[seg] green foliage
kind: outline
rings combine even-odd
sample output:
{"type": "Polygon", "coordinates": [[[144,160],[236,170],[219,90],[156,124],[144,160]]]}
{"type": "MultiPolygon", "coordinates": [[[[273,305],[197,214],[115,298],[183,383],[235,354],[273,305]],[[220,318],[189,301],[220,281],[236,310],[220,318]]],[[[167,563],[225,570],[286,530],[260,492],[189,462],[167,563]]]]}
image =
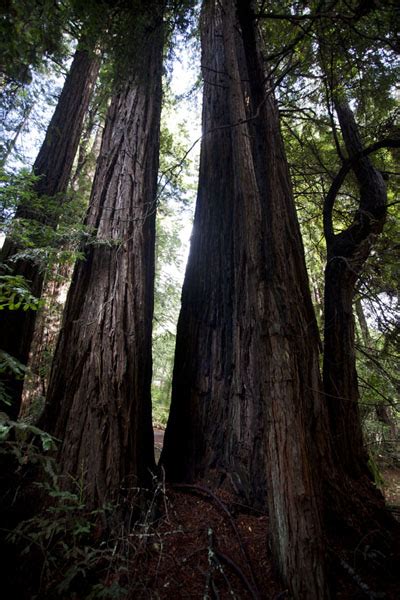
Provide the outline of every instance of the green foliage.
{"type": "Polygon", "coordinates": [[[146,572],[143,565],[153,539],[162,544],[162,532],[157,531],[159,514],[156,509],[161,503],[166,507],[167,501],[163,482],[155,482],[153,490],[132,489],[133,496],[128,503],[124,495],[122,503],[110,503],[99,509],[94,510],[87,505],[83,479],[65,480],[58,475],[57,466],[53,456],[58,441],[36,427],[23,422],[16,423],[2,418],[0,413],[0,454],[14,460],[16,473],[26,473],[28,468],[35,467],[33,487],[24,491],[18,483],[17,497],[21,494],[31,502],[39,495],[39,502],[31,517],[22,521],[12,530],[8,532],[7,541],[17,553],[19,574],[23,578],[29,572],[28,585],[23,591],[43,600],[79,598],[88,600],[100,598],[117,599],[138,597],[147,587],[146,572]],[[143,505],[143,497],[149,498],[143,505]]]}
{"type": "MultiPolygon", "coordinates": [[[[10,374],[17,379],[23,379],[25,375],[26,371],[26,366],[21,363],[16,359],[4,351],[0,349],[0,374],[10,374]]],[[[8,407],[11,403],[11,399],[7,390],[6,384],[2,381],[0,381],[0,403],[6,404],[8,407]]]]}
{"type": "Polygon", "coordinates": [[[35,185],[39,178],[24,169],[16,173],[8,173],[2,170],[0,184],[0,221],[4,235],[17,246],[19,250],[13,254],[12,260],[27,259],[37,263],[43,271],[57,264],[73,263],[76,258],[81,256],[79,248],[83,239],[91,236],[90,232],[81,224],[85,208],[85,199],[80,193],[72,192],[52,197],[38,195],[35,190],[35,185]],[[59,223],[55,230],[54,223],[59,223]]]}
{"type": "Polygon", "coordinates": [[[184,121],[177,124],[174,118],[176,102],[167,88],[162,115],[159,183],[156,234],[156,254],[155,299],[153,329],[153,379],[152,383],[153,421],[160,426],[166,425],[169,409],[175,345],[176,326],[180,308],[181,280],[185,249],[182,239],[185,224],[190,220],[194,200],[196,178],[195,173],[197,165],[188,151],[189,147],[187,125],[184,121]]]}
{"type": "MultiPolygon", "coordinates": [[[[376,294],[379,288],[370,288],[370,298],[364,297],[360,302],[366,317],[363,327],[364,331],[360,328],[359,306],[357,312],[357,333],[356,337],[357,367],[360,395],[360,405],[363,422],[366,443],[372,457],[380,462],[395,463],[400,463],[399,444],[400,420],[400,379],[398,373],[398,364],[400,356],[398,343],[399,337],[398,307],[390,302],[390,297],[385,293],[376,294]],[[368,312],[368,307],[374,308],[372,313],[368,312]]],[[[365,281],[362,280],[360,288],[365,290],[365,281]]]]}
{"type": "MultiPolygon", "coordinates": [[[[21,309],[25,311],[30,310],[37,310],[42,305],[42,301],[36,298],[30,291],[28,284],[23,276],[7,275],[0,275],[0,310],[16,310],[21,309]]],[[[0,374],[11,375],[17,379],[24,379],[26,372],[26,366],[3,350],[0,350],[0,374]]],[[[4,381],[0,381],[0,402],[10,406],[10,397],[7,391],[7,387],[4,381]]],[[[7,267],[3,265],[3,271],[7,271],[7,267]]]]}
{"type": "MultiPolygon", "coordinates": [[[[30,129],[33,122],[39,130],[43,126],[40,121],[44,119],[43,111],[48,114],[54,104],[54,96],[59,92],[55,82],[63,71],[65,62],[69,57],[71,39],[62,34],[66,28],[70,11],[69,2],[53,2],[49,0],[33,3],[26,0],[10,0],[2,5],[0,12],[0,118],[2,125],[0,136],[0,165],[3,166],[10,157],[23,159],[19,142],[22,133],[30,129]]],[[[29,138],[28,146],[32,146],[32,138],[29,138]]]]}
{"type": "Polygon", "coordinates": [[[163,20],[164,26],[165,54],[171,52],[172,41],[175,34],[181,34],[187,39],[192,35],[195,28],[194,18],[197,8],[196,0],[132,0],[128,2],[121,0],[117,4],[118,9],[113,12],[109,31],[103,42],[104,50],[112,67],[112,78],[116,87],[118,87],[119,82],[124,80],[124,74],[128,72],[145,75],[142,71],[142,65],[138,63],[139,51],[138,53],[137,40],[143,39],[143,30],[146,35],[150,35],[155,25],[163,20]]]}
{"type": "Polygon", "coordinates": [[[0,66],[0,74],[6,81],[21,82],[28,82],[31,78],[31,67],[37,68],[43,64],[43,60],[51,57],[60,60],[65,52],[63,33],[66,22],[68,3],[49,0],[43,0],[39,3],[35,3],[25,0],[10,0],[2,5],[0,23],[0,54],[2,58],[0,66]]]}
{"type": "Polygon", "coordinates": [[[40,139],[44,133],[53,111],[60,91],[60,84],[65,74],[63,67],[54,62],[42,69],[33,71],[31,82],[19,86],[11,92],[7,86],[0,97],[0,117],[2,124],[0,135],[0,165],[24,165],[32,161],[40,139]]]}
{"type": "MultiPolygon", "coordinates": [[[[266,17],[261,22],[266,41],[265,52],[271,59],[273,78],[279,82],[277,94],[280,107],[282,128],[292,177],[296,204],[302,231],[311,290],[321,331],[323,327],[324,268],[327,259],[322,222],[324,198],[346,155],[334,109],[333,94],[343,94],[354,112],[364,146],[386,137],[399,137],[398,101],[395,90],[400,64],[396,54],[395,31],[396,15],[391,4],[368,6],[363,10],[360,2],[313,3],[290,2],[270,2],[265,9],[266,17]]],[[[355,300],[365,313],[363,327],[356,321],[357,368],[365,439],[373,460],[398,460],[399,400],[400,383],[397,371],[399,352],[398,262],[395,257],[399,238],[399,206],[396,199],[399,191],[398,149],[383,149],[369,157],[386,178],[389,209],[384,232],[374,242],[373,250],[358,281],[355,300]]],[[[359,188],[351,172],[342,186],[333,210],[333,225],[336,233],[350,226],[359,204],[359,188]]]]}
{"type": "Polygon", "coordinates": [[[8,535],[8,541],[19,550],[21,564],[29,564],[31,569],[37,568],[40,573],[40,586],[38,592],[40,598],[71,597],[75,589],[86,590],[84,598],[122,598],[126,596],[126,591],[115,578],[111,585],[102,582],[100,575],[106,573],[113,560],[112,554],[114,547],[99,543],[95,545],[94,540],[96,531],[114,507],[108,506],[101,510],[91,510],[86,507],[83,487],[80,481],[73,482],[72,491],[66,490],[62,485],[62,481],[57,474],[57,465],[52,457],[57,441],[47,433],[25,422],[14,422],[4,419],[0,423],[0,453],[4,456],[12,457],[17,465],[17,469],[25,469],[31,465],[37,468],[38,479],[35,484],[45,508],[30,518],[19,523],[8,535]],[[94,572],[98,575],[93,585],[94,572]]]}
{"type": "Polygon", "coordinates": [[[153,374],[152,387],[153,409],[153,420],[160,425],[165,425],[168,417],[175,346],[176,325],[178,318],[180,306],[180,295],[181,283],[178,278],[177,271],[180,266],[182,258],[182,244],[179,237],[179,223],[174,219],[160,213],[157,220],[156,268],[154,317],[153,326],[153,374]]]}
{"type": "Polygon", "coordinates": [[[160,330],[153,339],[153,362],[154,366],[153,371],[152,390],[153,412],[153,423],[157,426],[166,426],[168,418],[171,392],[172,382],[172,376],[175,346],[175,333],[160,330]]]}
{"type": "Polygon", "coordinates": [[[37,310],[44,302],[37,298],[32,293],[25,278],[20,275],[0,275],[0,310],[8,309],[9,310],[16,310],[21,309],[25,311],[30,310],[37,310]]]}
{"type": "Polygon", "coordinates": [[[2,167],[0,170],[0,223],[1,231],[5,234],[10,226],[13,217],[18,206],[27,204],[28,205],[35,201],[37,197],[34,187],[39,178],[25,168],[16,173],[8,172],[2,167]]]}
{"type": "Polygon", "coordinates": [[[42,513],[19,524],[9,535],[9,541],[18,546],[23,557],[32,557],[39,552],[43,563],[40,593],[42,597],[68,597],[76,591],[86,590],[84,598],[121,598],[126,596],[126,590],[115,581],[110,587],[100,583],[91,586],[94,573],[99,570],[99,565],[112,559],[111,548],[97,547],[91,543],[93,534],[105,511],[101,510],[91,511],[86,508],[79,489],[74,493],[62,490],[56,485],[45,483],[43,487],[51,503],[42,513]]]}
{"type": "Polygon", "coordinates": [[[44,466],[46,472],[54,479],[55,475],[52,460],[47,453],[55,450],[57,441],[53,436],[33,425],[23,421],[16,422],[9,420],[7,416],[0,412],[0,435],[1,453],[4,454],[10,453],[16,458],[19,465],[24,465],[28,463],[35,464],[39,462],[44,466]]]}
{"type": "Polygon", "coordinates": [[[26,366],[22,364],[13,357],[4,351],[0,349],[0,373],[11,373],[15,375],[17,379],[22,379],[24,376],[26,370],[26,366]]]}
{"type": "MultiPolygon", "coordinates": [[[[357,310],[357,333],[356,337],[357,367],[366,441],[372,454],[380,462],[399,462],[400,402],[400,379],[398,371],[400,356],[399,286],[400,274],[397,252],[400,233],[400,206],[394,203],[389,209],[384,231],[375,242],[373,250],[358,283],[356,300],[361,306],[366,320],[363,332],[360,321],[361,313],[357,310]]],[[[396,192],[396,178],[388,181],[389,203],[391,194],[396,192]]],[[[388,170],[394,171],[395,167],[387,162],[388,170]]]]}
{"type": "Polygon", "coordinates": [[[376,485],[382,487],[384,483],[384,481],[381,475],[378,467],[375,461],[370,454],[370,457],[368,461],[368,466],[373,476],[374,481],[376,485]]]}

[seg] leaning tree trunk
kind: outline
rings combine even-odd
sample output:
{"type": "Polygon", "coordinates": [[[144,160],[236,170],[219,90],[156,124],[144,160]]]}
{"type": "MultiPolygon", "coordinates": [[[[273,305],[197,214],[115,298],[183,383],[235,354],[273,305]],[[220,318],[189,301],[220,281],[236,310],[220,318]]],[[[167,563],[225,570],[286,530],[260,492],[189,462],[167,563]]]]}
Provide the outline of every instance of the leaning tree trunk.
{"type": "Polygon", "coordinates": [[[60,335],[51,372],[47,401],[41,425],[61,440],[58,456],[61,474],[83,480],[86,501],[89,506],[98,507],[137,486],[148,484],[154,464],[150,387],[151,383],[151,333],[153,306],[154,262],[156,197],[160,126],[163,32],[160,1],[153,1],[151,22],[133,29],[132,38],[137,46],[137,59],[130,63],[126,79],[114,95],[109,109],[85,225],[94,229],[94,238],[84,249],[85,258],[77,263],[68,296],[60,335]]]}
{"type": "Polygon", "coordinates": [[[345,230],[335,235],[332,220],[334,194],[327,198],[324,215],[324,226],[327,245],[327,263],[325,271],[324,332],[324,353],[323,370],[324,390],[329,408],[330,426],[339,467],[356,479],[363,474],[370,476],[367,453],[364,447],[358,401],[359,394],[356,367],[354,329],[353,300],[356,283],[362,268],[368,256],[374,239],[382,230],[386,213],[386,188],[381,174],[373,165],[368,156],[362,156],[363,146],[353,114],[344,98],[336,97],[335,105],[345,145],[358,183],[360,196],[359,207],[352,224],[345,230]]]}
{"type": "MultiPolygon", "coordinates": [[[[40,196],[51,196],[62,194],[66,191],[81,133],[83,122],[99,67],[99,58],[92,52],[78,47],[54,114],[50,122],[45,139],[33,167],[34,174],[40,177],[33,190],[40,196]]],[[[27,363],[35,325],[36,313],[31,310],[25,311],[21,309],[13,311],[1,311],[1,331],[0,348],[24,364],[27,363]]],[[[22,248],[9,237],[5,241],[1,254],[1,262],[10,265],[13,275],[21,275],[25,277],[33,294],[37,297],[41,297],[44,275],[38,264],[28,258],[21,258],[12,262],[13,256],[22,248]]],[[[23,380],[7,374],[1,374],[1,378],[4,382],[11,399],[11,405],[7,410],[11,419],[17,419],[20,410],[23,380]]],[[[29,220],[52,227],[56,226],[57,220],[53,214],[22,204],[17,209],[15,217],[29,220]]]]}
{"type": "Polygon", "coordinates": [[[203,129],[198,195],[190,255],[182,295],[182,307],[178,325],[171,409],[161,460],[171,481],[192,481],[202,478],[227,479],[250,503],[265,506],[268,498],[273,549],[279,569],[295,598],[326,598],[314,435],[319,424],[321,404],[318,362],[318,336],[308,285],[303,251],[270,78],[266,78],[259,49],[259,40],[249,2],[242,0],[204,0],[202,17],[202,62],[204,82],[203,129]]]}

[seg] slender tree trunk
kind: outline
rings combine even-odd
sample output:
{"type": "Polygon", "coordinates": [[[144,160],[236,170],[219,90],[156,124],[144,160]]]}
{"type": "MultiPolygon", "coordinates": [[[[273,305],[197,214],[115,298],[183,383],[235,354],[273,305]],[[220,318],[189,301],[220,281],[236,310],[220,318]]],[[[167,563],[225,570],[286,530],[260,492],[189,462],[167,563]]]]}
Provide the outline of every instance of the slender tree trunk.
{"type": "Polygon", "coordinates": [[[361,300],[362,299],[358,298],[355,303],[355,308],[359,325],[361,331],[361,335],[364,346],[368,349],[371,341],[369,331],[367,320],[365,316],[361,300]]]}
{"type": "MultiPolygon", "coordinates": [[[[35,186],[35,192],[40,196],[53,196],[66,191],[81,133],[84,116],[87,110],[94,82],[97,76],[99,65],[98,58],[92,52],[79,48],[76,53],[53,116],[49,125],[46,136],[32,170],[40,178],[35,186]]],[[[33,310],[25,311],[21,310],[1,312],[1,330],[0,347],[23,364],[27,363],[34,330],[36,314],[33,310]]],[[[13,256],[21,249],[11,238],[6,238],[1,254],[1,262],[10,265],[13,274],[24,276],[29,283],[32,292],[37,298],[41,296],[44,274],[33,260],[27,259],[12,260],[13,256]]],[[[2,381],[6,384],[12,403],[8,410],[10,418],[17,419],[20,409],[23,381],[12,376],[1,374],[2,381]]],[[[21,204],[16,211],[16,218],[29,219],[52,227],[56,227],[57,221],[54,215],[36,211],[27,205],[21,204]]]]}
{"type": "Polygon", "coordinates": [[[295,598],[326,598],[314,435],[318,437],[317,426],[322,426],[318,354],[318,335],[308,285],[303,251],[270,78],[266,77],[250,2],[206,0],[202,6],[202,62],[204,82],[203,127],[199,186],[191,249],[182,296],[182,308],[178,325],[171,411],[161,459],[169,479],[191,481],[202,478],[227,478],[249,503],[265,506],[268,498],[273,549],[280,572],[295,598]]]}
{"type": "Polygon", "coordinates": [[[353,114],[345,99],[336,96],[335,104],[344,141],[350,159],[354,161],[353,170],[359,184],[360,198],[360,205],[353,222],[349,228],[337,234],[333,232],[332,217],[332,206],[325,206],[325,234],[327,242],[327,263],[325,271],[324,340],[324,356],[323,369],[324,389],[329,407],[331,430],[339,467],[344,469],[351,477],[358,478],[363,474],[371,476],[368,466],[368,456],[364,447],[358,401],[359,397],[355,353],[353,302],[356,281],[368,256],[374,239],[382,230],[386,213],[386,190],[382,176],[367,156],[356,159],[364,149],[353,114]]]}
{"type": "Polygon", "coordinates": [[[48,394],[42,425],[61,440],[58,457],[62,474],[83,480],[87,504],[97,507],[136,486],[148,485],[154,465],[150,391],[151,379],[151,335],[153,304],[156,193],[158,164],[163,38],[161,3],[155,0],[151,5],[150,22],[131,32],[138,49],[137,60],[132,63],[119,92],[114,94],[108,113],[85,225],[95,228],[94,239],[85,249],[85,259],[77,262],[67,300],[62,327],[51,372],[48,394]]]}
{"type": "Polygon", "coordinates": [[[6,163],[11,155],[17,143],[18,139],[22,132],[28,122],[30,116],[35,104],[32,101],[24,110],[22,118],[15,130],[13,138],[6,143],[4,153],[0,157],[0,167],[4,167],[6,163]]]}

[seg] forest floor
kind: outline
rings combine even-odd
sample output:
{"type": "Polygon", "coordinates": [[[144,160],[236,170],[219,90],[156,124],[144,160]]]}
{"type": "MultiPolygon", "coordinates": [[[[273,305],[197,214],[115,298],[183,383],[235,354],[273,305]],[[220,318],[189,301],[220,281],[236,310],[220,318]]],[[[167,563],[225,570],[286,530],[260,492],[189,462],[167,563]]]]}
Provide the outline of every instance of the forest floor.
{"type": "Polygon", "coordinates": [[[383,482],[382,489],[387,503],[391,506],[396,507],[400,512],[400,467],[385,465],[381,470],[381,475],[383,482]]]}
{"type": "MultiPolygon", "coordinates": [[[[281,600],[289,596],[274,570],[272,558],[267,542],[269,533],[268,516],[242,505],[226,490],[211,489],[205,481],[195,485],[167,487],[162,490],[163,513],[157,526],[149,536],[146,550],[143,554],[146,576],[142,579],[136,570],[136,588],[131,598],[156,598],[163,600],[186,598],[222,600],[226,598],[242,600],[251,599],[281,600]]],[[[329,549],[332,567],[331,578],[336,589],[336,598],[343,600],[361,600],[367,598],[384,598],[394,600],[400,598],[400,591],[396,577],[389,566],[390,558],[384,566],[386,557],[378,555],[379,551],[374,551],[374,531],[370,531],[367,542],[358,539],[351,550],[344,552],[335,545],[329,549]]],[[[400,508],[400,469],[385,467],[382,475],[385,483],[384,492],[389,506],[400,508]]],[[[155,430],[155,442],[157,459],[162,447],[163,431],[155,430]]]]}
{"type": "MultiPolygon", "coordinates": [[[[115,598],[119,600],[282,600],[291,598],[275,570],[269,546],[269,515],[246,506],[226,487],[217,489],[210,481],[200,481],[193,485],[169,485],[160,480],[151,495],[152,501],[145,517],[141,516],[137,522],[116,521],[117,528],[105,528],[100,516],[96,517],[96,529],[91,529],[80,508],[72,518],[72,537],[65,538],[64,524],[70,521],[65,501],[63,511],[54,513],[60,523],[47,519],[45,514],[35,518],[44,535],[41,551],[33,544],[33,554],[23,556],[8,544],[5,574],[11,569],[1,596],[7,600],[52,600],[59,597],[68,600],[92,600],[98,598],[115,598]],[[21,571],[11,566],[23,557],[21,571]]],[[[399,600],[400,592],[398,563],[387,533],[368,522],[362,535],[356,537],[336,531],[329,538],[327,555],[330,566],[329,579],[333,597],[339,600],[399,600]]],[[[380,465],[386,499],[393,516],[400,518],[400,468],[387,462],[380,465]]],[[[155,446],[157,460],[162,449],[163,430],[155,430],[155,446]]]]}

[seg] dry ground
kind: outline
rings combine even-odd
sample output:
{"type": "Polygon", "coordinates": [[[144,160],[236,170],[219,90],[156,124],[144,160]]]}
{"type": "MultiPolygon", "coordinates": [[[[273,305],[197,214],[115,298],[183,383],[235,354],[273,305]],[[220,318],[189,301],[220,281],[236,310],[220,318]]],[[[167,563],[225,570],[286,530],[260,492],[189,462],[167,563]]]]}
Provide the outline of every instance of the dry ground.
{"type": "Polygon", "coordinates": [[[385,498],[388,505],[398,509],[400,512],[400,468],[396,467],[387,467],[387,466],[382,469],[381,474],[383,481],[383,485],[382,487],[385,498]]]}
{"type": "MultiPolygon", "coordinates": [[[[137,598],[166,600],[173,599],[230,599],[245,600],[250,599],[281,600],[289,596],[274,570],[272,558],[268,545],[268,517],[235,502],[235,498],[225,490],[212,490],[204,483],[194,486],[168,487],[162,491],[163,513],[156,528],[151,531],[142,550],[141,563],[143,568],[135,572],[135,584],[130,596],[132,600],[137,598]]],[[[392,557],[381,555],[375,549],[375,532],[371,530],[368,539],[354,541],[353,549],[343,554],[336,545],[328,550],[332,565],[331,580],[339,600],[356,600],[385,598],[389,600],[397,600],[400,596],[400,587],[392,566],[392,557]]],[[[384,492],[390,506],[400,508],[400,469],[386,468],[383,473],[385,484],[384,492]]],[[[163,432],[158,429],[155,433],[156,453],[161,452],[163,432]]]]}

